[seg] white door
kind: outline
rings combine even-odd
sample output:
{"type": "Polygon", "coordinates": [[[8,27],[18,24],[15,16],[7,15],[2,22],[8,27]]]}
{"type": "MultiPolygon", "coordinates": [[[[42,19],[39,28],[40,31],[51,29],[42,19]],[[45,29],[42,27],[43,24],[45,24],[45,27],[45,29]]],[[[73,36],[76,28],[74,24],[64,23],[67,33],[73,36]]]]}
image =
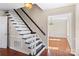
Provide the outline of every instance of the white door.
{"type": "Polygon", "coordinates": [[[0,16],[0,48],[7,48],[7,17],[5,16],[0,16]]]}

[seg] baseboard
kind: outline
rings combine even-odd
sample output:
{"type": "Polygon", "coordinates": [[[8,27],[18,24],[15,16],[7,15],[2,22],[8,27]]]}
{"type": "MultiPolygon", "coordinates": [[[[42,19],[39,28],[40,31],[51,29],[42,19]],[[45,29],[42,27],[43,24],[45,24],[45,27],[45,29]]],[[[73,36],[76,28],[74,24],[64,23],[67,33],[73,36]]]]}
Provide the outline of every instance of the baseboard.
{"type": "Polygon", "coordinates": [[[53,37],[49,36],[49,39],[68,39],[65,37],[53,37]]]}
{"type": "Polygon", "coordinates": [[[76,54],[76,52],[75,51],[71,49],[71,54],[77,55],[76,54]]]}

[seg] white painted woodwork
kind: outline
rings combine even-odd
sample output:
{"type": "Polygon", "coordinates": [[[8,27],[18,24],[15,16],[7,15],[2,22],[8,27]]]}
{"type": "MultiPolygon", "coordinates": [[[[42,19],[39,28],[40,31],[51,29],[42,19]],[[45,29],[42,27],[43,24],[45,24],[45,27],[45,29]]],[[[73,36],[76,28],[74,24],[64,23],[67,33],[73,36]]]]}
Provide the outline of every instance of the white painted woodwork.
{"type": "Polygon", "coordinates": [[[0,48],[7,48],[7,17],[5,16],[0,16],[0,48]]]}

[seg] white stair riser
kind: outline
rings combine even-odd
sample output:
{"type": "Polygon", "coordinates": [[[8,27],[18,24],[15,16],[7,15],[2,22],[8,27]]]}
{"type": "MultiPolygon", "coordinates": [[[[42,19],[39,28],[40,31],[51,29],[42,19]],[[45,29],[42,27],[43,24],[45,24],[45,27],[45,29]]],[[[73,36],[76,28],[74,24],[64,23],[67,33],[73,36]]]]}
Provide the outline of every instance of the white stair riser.
{"type": "Polygon", "coordinates": [[[25,27],[27,26],[21,25],[12,25],[14,26],[25,27]]]}
{"type": "Polygon", "coordinates": [[[27,35],[23,35],[22,38],[26,38],[31,37],[33,38],[33,35],[29,34],[27,35]]]}
{"type": "Polygon", "coordinates": [[[32,37],[34,38],[30,38],[25,41],[26,42],[30,42],[36,39],[37,38],[32,37]]]}
{"type": "Polygon", "coordinates": [[[17,22],[12,22],[12,24],[16,23],[18,25],[24,25],[24,23],[19,22],[21,23],[17,22]]]}
{"type": "Polygon", "coordinates": [[[21,25],[12,25],[14,26],[25,27],[27,26],[21,25]]]}
{"type": "Polygon", "coordinates": [[[41,45],[39,45],[34,49],[38,49],[42,44],[39,44],[41,45]]]}
{"type": "Polygon", "coordinates": [[[46,47],[45,47],[35,56],[38,56],[44,51],[46,47]]]}
{"type": "Polygon", "coordinates": [[[18,32],[19,34],[23,34],[32,33],[30,31],[25,31],[27,32],[18,32]]]}
{"type": "Polygon", "coordinates": [[[17,30],[27,30],[27,28],[14,28],[17,30]]]}
{"type": "MultiPolygon", "coordinates": [[[[27,47],[30,47],[37,44],[39,42],[40,42],[40,41],[41,40],[37,41],[30,44],[26,44],[29,46],[27,47]]],[[[41,44],[42,44],[43,43],[41,43],[41,44]]]]}
{"type": "Polygon", "coordinates": [[[13,20],[18,21],[16,20],[21,21],[23,21],[19,18],[10,16],[8,17],[13,17],[9,20],[13,20]]]}
{"type": "Polygon", "coordinates": [[[16,16],[10,15],[10,17],[14,18],[12,19],[17,19],[15,18],[20,19],[19,17],[15,15],[16,16]]]}
{"type": "Polygon", "coordinates": [[[32,38],[34,39],[31,38],[29,39],[28,39],[24,42],[33,42],[30,44],[34,43],[32,44],[37,43],[40,41],[41,43],[41,40],[36,40],[36,38],[32,38]],[[34,41],[35,39],[35,43],[34,41]]]}

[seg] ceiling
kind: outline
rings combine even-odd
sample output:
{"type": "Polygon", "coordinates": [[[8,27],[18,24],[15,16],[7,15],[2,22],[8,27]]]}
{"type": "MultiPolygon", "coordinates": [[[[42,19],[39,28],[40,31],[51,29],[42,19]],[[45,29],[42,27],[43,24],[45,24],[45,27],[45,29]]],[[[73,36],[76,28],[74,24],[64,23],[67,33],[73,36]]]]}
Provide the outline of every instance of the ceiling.
{"type": "Polygon", "coordinates": [[[46,10],[56,8],[67,6],[72,4],[68,3],[37,3],[37,4],[41,9],[46,10]]]}
{"type": "MultiPolygon", "coordinates": [[[[46,10],[54,8],[57,8],[69,5],[68,3],[34,3],[32,4],[37,4],[41,9],[46,10]]],[[[24,3],[0,3],[0,10],[5,10],[16,9],[20,8],[24,6],[24,3]]]]}
{"type": "Polygon", "coordinates": [[[5,10],[16,9],[22,7],[23,7],[24,3],[0,3],[0,10],[5,10]]]}

